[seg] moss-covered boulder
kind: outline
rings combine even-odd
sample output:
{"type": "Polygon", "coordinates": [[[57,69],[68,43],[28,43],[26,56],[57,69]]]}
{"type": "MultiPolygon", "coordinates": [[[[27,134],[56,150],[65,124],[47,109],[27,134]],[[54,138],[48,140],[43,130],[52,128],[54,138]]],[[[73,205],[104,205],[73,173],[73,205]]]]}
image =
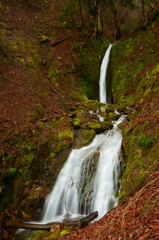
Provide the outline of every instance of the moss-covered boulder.
{"type": "Polygon", "coordinates": [[[118,114],[114,112],[109,112],[108,117],[113,120],[118,120],[120,118],[120,114],[118,114]]]}
{"type": "Polygon", "coordinates": [[[33,240],[42,240],[45,235],[47,232],[48,231],[39,230],[35,232],[34,232],[31,237],[30,239],[33,240]]]}
{"type": "Polygon", "coordinates": [[[96,122],[98,123],[91,124],[87,127],[90,129],[93,129],[96,133],[100,133],[106,130],[109,130],[113,128],[113,123],[111,122],[96,122]]]}
{"type": "Polygon", "coordinates": [[[70,230],[66,229],[62,230],[60,233],[60,237],[64,237],[70,234],[70,230]]]}
{"type": "Polygon", "coordinates": [[[78,129],[79,127],[80,129],[81,123],[81,119],[79,118],[74,118],[73,124],[74,128],[78,129]]]}
{"type": "Polygon", "coordinates": [[[75,91],[74,91],[70,93],[69,96],[72,100],[79,101],[84,101],[89,99],[83,94],[79,92],[75,91]]]}
{"type": "Polygon", "coordinates": [[[56,233],[53,233],[49,236],[44,239],[49,240],[57,239],[59,237],[59,233],[58,232],[54,232],[56,233]]]}
{"type": "Polygon", "coordinates": [[[90,130],[86,130],[84,133],[84,141],[85,145],[89,143],[91,141],[92,141],[95,135],[95,131],[92,129],[90,130]]]}

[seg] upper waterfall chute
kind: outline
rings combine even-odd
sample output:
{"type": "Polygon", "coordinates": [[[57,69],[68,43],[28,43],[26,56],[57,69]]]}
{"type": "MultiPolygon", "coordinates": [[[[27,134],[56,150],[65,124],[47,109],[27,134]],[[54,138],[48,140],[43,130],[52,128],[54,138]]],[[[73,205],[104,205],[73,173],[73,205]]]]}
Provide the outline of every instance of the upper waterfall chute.
{"type": "Polygon", "coordinates": [[[99,95],[100,103],[105,103],[105,104],[107,103],[106,90],[106,77],[108,65],[109,62],[110,52],[113,45],[111,44],[110,43],[108,48],[109,49],[107,49],[104,57],[102,63],[100,73],[99,90],[100,88],[99,95]]]}

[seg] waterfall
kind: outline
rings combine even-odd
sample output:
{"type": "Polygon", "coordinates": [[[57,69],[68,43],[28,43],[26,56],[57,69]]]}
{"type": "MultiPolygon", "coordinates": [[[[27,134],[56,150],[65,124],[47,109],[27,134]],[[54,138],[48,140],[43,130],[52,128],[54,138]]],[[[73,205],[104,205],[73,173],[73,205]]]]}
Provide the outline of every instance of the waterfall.
{"type": "Polygon", "coordinates": [[[114,124],[114,128],[103,134],[97,135],[89,145],[79,149],[73,149],[58,177],[52,192],[46,201],[44,210],[45,214],[41,222],[45,223],[53,221],[62,221],[66,214],[70,217],[76,218],[93,212],[98,211],[100,219],[108,211],[117,205],[117,200],[116,195],[118,191],[118,183],[120,170],[119,161],[120,152],[122,140],[122,134],[117,125],[123,121],[124,117],[123,116],[114,124]]]}
{"type": "MultiPolygon", "coordinates": [[[[122,135],[120,130],[117,125],[125,120],[123,115],[118,121],[114,122],[114,126],[112,130],[106,131],[105,133],[97,135],[89,145],[79,149],[73,149],[59,175],[51,193],[45,202],[44,211],[42,222],[45,223],[53,221],[61,221],[67,216],[75,218],[89,214],[97,210],[99,219],[111,209],[117,205],[117,200],[116,196],[118,192],[120,168],[119,160],[122,141],[122,135]]],[[[102,63],[100,77],[100,102],[106,103],[106,92],[105,81],[110,52],[112,45],[111,43],[107,50],[102,63]]]]}
{"type": "Polygon", "coordinates": [[[99,88],[100,90],[99,95],[100,103],[105,103],[105,104],[107,103],[106,96],[106,76],[109,60],[110,53],[112,46],[112,44],[109,44],[109,45],[108,49],[107,49],[101,65],[100,75],[99,88]]]}
{"type": "MultiPolygon", "coordinates": [[[[82,217],[95,211],[98,211],[98,220],[102,217],[110,210],[117,205],[117,200],[116,196],[119,190],[120,182],[119,176],[120,174],[120,164],[119,160],[121,152],[122,136],[121,130],[118,128],[118,124],[125,121],[125,116],[121,116],[118,121],[113,122],[114,126],[112,130],[106,131],[103,133],[95,136],[94,140],[87,146],[83,147],[80,149],[73,149],[70,154],[66,162],[60,172],[52,191],[45,201],[44,214],[41,223],[44,223],[58,221],[62,221],[66,218],[77,218],[82,217]]],[[[112,45],[110,44],[104,57],[101,68],[100,81],[100,102],[106,103],[106,89],[105,84],[107,65],[108,67],[109,56],[112,45]]],[[[25,237],[23,232],[23,238],[15,238],[18,239],[30,239],[25,237]]],[[[98,115],[101,121],[104,119],[98,115]]]]}

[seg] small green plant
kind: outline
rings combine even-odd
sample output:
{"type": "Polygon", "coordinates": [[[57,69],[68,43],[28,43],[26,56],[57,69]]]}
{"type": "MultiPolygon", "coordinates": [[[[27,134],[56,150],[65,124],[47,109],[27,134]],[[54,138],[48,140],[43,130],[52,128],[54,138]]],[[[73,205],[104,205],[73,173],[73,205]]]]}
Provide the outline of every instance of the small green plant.
{"type": "Polygon", "coordinates": [[[11,160],[12,158],[12,154],[9,154],[8,156],[8,160],[11,160]]]}
{"type": "Polygon", "coordinates": [[[56,157],[56,153],[52,152],[50,153],[50,157],[54,157],[52,158],[56,157]]]}
{"type": "Polygon", "coordinates": [[[9,175],[10,177],[14,177],[16,173],[17,169],[16,171],[16,168],[10,168],[9,171],[9,175]]]}
{"type": "Polygon", "coordinates": [[[150,138],[151,137],[148,137],[144,135],[140,137],[139,138],[139,142],[138,140],[139,147],[142,147],[151,148],[152,142],[150,138]]]}

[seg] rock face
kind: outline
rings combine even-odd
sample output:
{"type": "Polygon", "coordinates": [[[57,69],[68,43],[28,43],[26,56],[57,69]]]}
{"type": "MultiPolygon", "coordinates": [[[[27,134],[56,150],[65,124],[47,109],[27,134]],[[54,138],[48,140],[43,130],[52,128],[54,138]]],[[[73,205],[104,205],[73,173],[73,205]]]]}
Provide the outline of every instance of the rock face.
{"type": "Polygon", "coordinates": [[[82,174],[79,188],[80,190],[79,194],[80,200],[79,211],[82,213],[89,214],[91,209],[90,202],[93,197],[93,187],[95,179],[96,170],[98,161],[100,155],[100,151],[96,150],[97,151],[93,151],[85,157],[85,161],[83,162],[82,169],[82,174]]]}

